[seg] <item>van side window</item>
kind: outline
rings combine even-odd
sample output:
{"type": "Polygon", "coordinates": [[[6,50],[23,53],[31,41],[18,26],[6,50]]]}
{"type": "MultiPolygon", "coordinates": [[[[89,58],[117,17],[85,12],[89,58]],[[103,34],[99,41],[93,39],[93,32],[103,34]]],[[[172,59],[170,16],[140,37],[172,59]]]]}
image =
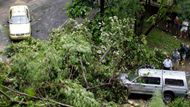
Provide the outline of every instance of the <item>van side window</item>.
{"type": "Polygon", "coordinates": [[[175,79],[165,79],[165,84],[167,85],[180,86],[184,86],[184,84],[183,80],[175,79]]]}
{"type": "Polygon", "coordinates": [[[142,77],[138,79],[138,82],[146,84],[154,84],[159,85],[160,83],[160,78],[158,77],[142,77]]]}

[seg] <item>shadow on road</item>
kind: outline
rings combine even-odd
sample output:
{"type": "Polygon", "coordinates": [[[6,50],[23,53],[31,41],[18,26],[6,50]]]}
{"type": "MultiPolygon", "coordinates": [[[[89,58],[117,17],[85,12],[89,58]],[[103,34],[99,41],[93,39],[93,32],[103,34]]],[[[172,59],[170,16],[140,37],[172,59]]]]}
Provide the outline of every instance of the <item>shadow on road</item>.
{"type": "Polygon", "coordinates": [[[138,94],[131,94],[128,98],[128,99],[139,100],[146,100],[147,101],[151,99],[152,95],[148,95],[138,94]]]}

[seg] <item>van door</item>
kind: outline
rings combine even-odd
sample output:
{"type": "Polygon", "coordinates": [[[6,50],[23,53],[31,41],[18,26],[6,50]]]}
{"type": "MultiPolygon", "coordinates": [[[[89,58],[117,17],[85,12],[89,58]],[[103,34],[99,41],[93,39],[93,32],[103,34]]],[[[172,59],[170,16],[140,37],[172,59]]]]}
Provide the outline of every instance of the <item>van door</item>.
{"type": "Polygon", "coordinates": [[[129,85],[129,89],[130,93],[133,93],[144,94],[143,89],[142,91],[143,86],[142,83],[133,83],[129,85]]]}
{"type": "Polygon", "coordinates": [[[144,77],[145,81],[146,79],[145,84],[143,89],[148,93],[146,94],[152,94],[156,91],[160,91],[161,93],[162,87],[161,78],[159,77],[144,77]]]}
{"type": "Polygon", "coordinates": [[[156,90],[161,91],[162,88],[161,83],[161,78],[159,77],[141,77],[138,79],[140,79],[139,84],[138,88],[139,86],[139,91],[144,94],[153,94],[156,90]]]}

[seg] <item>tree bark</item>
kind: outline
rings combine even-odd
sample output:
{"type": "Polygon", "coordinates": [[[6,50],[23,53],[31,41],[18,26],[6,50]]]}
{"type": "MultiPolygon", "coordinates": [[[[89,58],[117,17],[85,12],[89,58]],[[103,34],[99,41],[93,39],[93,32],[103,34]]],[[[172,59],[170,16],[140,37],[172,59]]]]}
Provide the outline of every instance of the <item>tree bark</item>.
{"type": "Polygon", "coordinates": [[[81,56],[80,60],[82,72],[82,75],[84,79],[86,86],[87,89],[89,87],[88,82],[86,78],[85,72],[86,74],[86,69],[84,65],[83,66],[82,58],[81,56]]]}
{"type": "Polygon", "coordinates": [[[105,0],[100,0],[100,12],[101,16],[104,16],[104,10],[105,0]]]}
{"type": "Polygon", "coordinates": [[[112,47],[109,47],[104,54],[100,59],[100,62],[102,62],[102,61],[111,50],[112,47]]]}
{"type": "Polygon", "coordinates": [[[145,33],[145,35],[148,35],[156,26],[160,21],[158,21],[158,22],[152,25],[151,24],[151,28],[150,26],[149,28],[145,33]]]}
{"type": "MultiPolygon", "coordinates": [[[[164,14],[163,12],[163,16],[159,17],[161,16],[158,16],[155,18],[156,22],[148,28],[148,30],[143,34],[147,35],[151,32],[153,28],[155,28],[158,24],[159,23],[164,19],[164,16],[165,18],[167,14],[170,10],[171,12],[171,9],[177,4],[174,3],[170,6],[168,6],[167,10],[164,14]]],[[[157,15],[159,12],[158,10],[158,12],[157,15]]]]}
{"type": "Polygon", "coordinates": [[[143,32],[144,21],[145,17],[145,13],[139,13],[136,15],[135,26],[135,34],[138,36],[140,36],[143,32]]]}

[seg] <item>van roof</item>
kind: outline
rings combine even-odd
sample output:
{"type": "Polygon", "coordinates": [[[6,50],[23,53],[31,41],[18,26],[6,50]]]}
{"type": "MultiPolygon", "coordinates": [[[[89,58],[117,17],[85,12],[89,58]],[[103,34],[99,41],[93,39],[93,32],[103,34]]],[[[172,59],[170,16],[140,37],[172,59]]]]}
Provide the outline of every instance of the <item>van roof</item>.
{"type": "Polygon", "coordinates": [[[163,78],[178,79],[182,79],[186,78],[186,73],[183,71],[177,71],[167,70],[153,69],[139,69],[138,72],[139,76],[146,76],[151,77],[149,76],[154,77],[162,77],[162,73],[163,74],[163,78]]]}
{"type": "Polygon", "coordinates": [[[17,6],[12,6],[11,5],[10,10],[12,10],[12,15],[15,16],[22,15],[26,15],[27,14],[26,9],[27,9],[29,8],[25,5],[15,5],[17,6]]]}

